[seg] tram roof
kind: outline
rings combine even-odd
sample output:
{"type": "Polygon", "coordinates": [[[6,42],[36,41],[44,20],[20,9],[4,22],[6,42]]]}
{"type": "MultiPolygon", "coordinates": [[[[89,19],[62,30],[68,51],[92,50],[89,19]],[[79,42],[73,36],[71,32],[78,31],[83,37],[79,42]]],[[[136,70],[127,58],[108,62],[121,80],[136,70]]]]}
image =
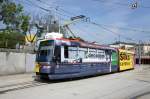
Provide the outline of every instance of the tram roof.
{"type": "Polygon", "coordinates": [[[42,41],[51,40],[55,40],[56,41],[56,45],[61,45],[74,46],[86,47],[91,48],[105,49],[119,50],[116,48],[105,45],[101,45],[86,41],[84,41],[77,39],[71,39],[61,38],[57,38],[55,39],[47,39],[42,41]]]}

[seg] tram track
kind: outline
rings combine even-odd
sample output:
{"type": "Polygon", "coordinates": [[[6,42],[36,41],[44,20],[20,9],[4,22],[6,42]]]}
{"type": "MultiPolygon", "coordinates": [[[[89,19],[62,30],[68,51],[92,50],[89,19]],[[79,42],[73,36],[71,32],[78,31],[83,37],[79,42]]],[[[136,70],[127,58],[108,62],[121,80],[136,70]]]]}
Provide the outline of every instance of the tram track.
{"type": "Polygon", "coordinates": [[[12,84],[1,86],[0,87],[0,94],[3,94],[7,92],[19,90],[29,88],[39,86],[45,85],[49,84],[45,82],[33,81],[27,81],[29,82],[24,82],[20,83],[12,84]]]}

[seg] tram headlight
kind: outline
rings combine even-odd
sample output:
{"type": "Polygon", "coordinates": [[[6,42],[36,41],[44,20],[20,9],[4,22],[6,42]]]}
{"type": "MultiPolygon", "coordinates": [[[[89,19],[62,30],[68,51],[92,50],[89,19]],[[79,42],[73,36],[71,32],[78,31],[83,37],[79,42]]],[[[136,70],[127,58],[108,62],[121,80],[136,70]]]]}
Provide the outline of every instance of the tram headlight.
{"type": "Polygon", "coordinates": [[[50,66],[42,66],[42,68],[46,69],[50,69],[52,67],[50,66]]]}

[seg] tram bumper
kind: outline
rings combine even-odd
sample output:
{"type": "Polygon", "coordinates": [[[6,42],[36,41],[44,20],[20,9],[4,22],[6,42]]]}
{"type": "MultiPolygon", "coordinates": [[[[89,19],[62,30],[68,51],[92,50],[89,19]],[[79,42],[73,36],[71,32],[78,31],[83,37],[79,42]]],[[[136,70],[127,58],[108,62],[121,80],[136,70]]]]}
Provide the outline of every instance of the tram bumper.
{"type": "Polygon", "coordinates": [[[39,76],[41,80],[42,79],[57,80],[61,79],[65,79],[77,77],[80,77],[79,73],[81,72],[78,71],[70,71],[72,70],[66,71],[63,69],[65,71],[62,71],[62,69],[58,69],[58,71],[55,66],[41,66],[38,73],[37,72],[37,76],[39,76]]]}
{"type": "Polygon", "coordinates": [[[47,73],[48,74],[52,72],[52,70],[51,66],[41,66],[40,71],[40,73],[47,73]]]}
{"type": "Polygon", "coordinates": [[[73,78],[80,77],[79,73],[74,73],[72,74],[49,74],[48,77],[50,80],[57,80],[66,79],[73,78]]]}
{"type": "Polygon", "coordinates": [[[42,79],[49,79],[48,75],[55,73],[54,72],[54,68],[51,67],[53,66],[42,66],[39,68],[39,72],[35,75],[39,78],[42,79]]]}

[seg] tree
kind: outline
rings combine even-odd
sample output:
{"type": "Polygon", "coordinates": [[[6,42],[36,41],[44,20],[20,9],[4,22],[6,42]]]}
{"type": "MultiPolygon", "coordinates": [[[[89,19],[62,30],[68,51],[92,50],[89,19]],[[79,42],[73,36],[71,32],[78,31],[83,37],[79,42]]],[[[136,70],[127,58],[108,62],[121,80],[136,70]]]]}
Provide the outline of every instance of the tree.
{"type": "Polygon", "coordinates": [[[24,45],[24,41],[25,43],[24,39],[24,35],[15,31],[9,31],[8,30],[0,32],[0,48],[16,48],[16,46],[17,44],[22,45],[24,45]]]}
{"type": "Polygon", "coordinates": [[[6,24],[6,29],[5,29],[1,31],[0,32],[0,47],[7,48],[15,48],[16,44],[24,44],[25,40],[24,41],[26,33],[28,31],[29,27],[29,23],[30,19],[29,15],[24,14],[23,10],[23,6],[20,4],[16,4],[10,0],[0,0],[0,20],[5,26],[6,24]]]}
{"type": "Polygon", "coordinates": [[[24,34],[28,31],[29,27],[29,22],[30,18],[27,16],[22,16],[23,21],[21,25],[21,28],[24,34]]]}
{"type": "Polygon", "coordinates": [[[30,18],[29,16],[24,14],[23,11],[23,6],[20,4],[17,5],[13,2],[9,0],[1,0],[0,3],[1,7],[0,14],[0,21],[4,22],[2,23],[5,24],[7,28],[5,29],[17,30],[21,30],[25,32],[28,30],[29,22],[30,18]]]}

